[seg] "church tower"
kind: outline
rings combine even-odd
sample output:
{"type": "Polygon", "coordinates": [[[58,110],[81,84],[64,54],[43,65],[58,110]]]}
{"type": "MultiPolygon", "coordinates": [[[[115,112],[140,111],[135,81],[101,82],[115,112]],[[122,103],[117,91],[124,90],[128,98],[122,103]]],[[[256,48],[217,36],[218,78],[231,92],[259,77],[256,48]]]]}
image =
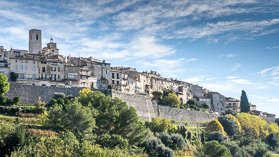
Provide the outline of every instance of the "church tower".
{"type": "Polygon", "coordinates": [[[42,49],[42,43],[41,34],[41,30],[33,29],[31,30],[29,30],[29,53],[31,53],[36,54],[41,53],[42,49]]]}

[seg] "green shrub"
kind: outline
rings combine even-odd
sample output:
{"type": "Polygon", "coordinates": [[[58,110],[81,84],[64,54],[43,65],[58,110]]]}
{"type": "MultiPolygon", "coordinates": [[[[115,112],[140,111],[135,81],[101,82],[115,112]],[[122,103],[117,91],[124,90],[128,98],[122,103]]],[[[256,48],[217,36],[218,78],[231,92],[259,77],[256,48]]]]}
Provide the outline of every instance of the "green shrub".
{"type": "Polygon", "coordinates": [[[211,141],[206,143],[205,143],[204,147],[199,149],[195,152],[195,156],[200,157],[205,157],[203,156],[212,157],[230,157],[232,156],[229,149],[223,145],[216,141],[211,141]]]}
{"type": "Polygon", "coordinates": [[[160,133],[159,137],[164,145],[165,145],[170,148],[174,150],[180,150],[185,149],[186,145],[186,143],[183,137],[181,136],[183,135],[177,134],[172,134],[170,135],[166,133],[160,133]]]}
{"type": "Polygon", "coordinates": [[[225,136],[226,134],[226,132],[225,132],[223,127],[221,123],[216,119],[214,120],[213,120],[207,124],[206,131],[211,132],[215,131],[219,131],[221,133],[225,136]]]}
{"type": "Polygon", "coordinates": [[[18,77],[18,74],[14,72],[10,72],[10,79],[12,82],[16,82],[18,77]]]}
{"type": "Polygon", "coordinates": [[[8,78],[2,73],[0,73],[0,96],[2,96],[3,97],[5,93],[7,93],[9,91],[10,83],[8,82],[8,78]]]}
{"type": "Polygon", "coordinates": [[[245,149],[240,148],[237,144],[230,141],[226,141],[222,142],[223,145],[227,147],[230,151],[231,155],[234,157],[250,157],[250,156],[246,151],[245,149]]]}
{"type": "Polygon", "coordinates": [[[173,157],[174,155],[173,151],[169,148],[164,146],[162,143],[161,146],[160,144],[157,148],[156,147],[157,157],[173,157]]]}
{"type": "Polygon", "coordinates": [[[234,155],[233,153],[233,157],[251,157],[249,153],[243,148],[240,148],[234,155]]]}
{"type": "Polygon", "coordinates": [[[116,148],[113,149],[103,148],[101,146],[97,145],[93,145],[91,144],[87,141],[86,141],[81,144],[78,156],[85,157],[125,157],[132,156],[134,155],[130,153],[124,149],[116,148]]]}
{"type": "Polygon", "coordinates": [[[29,113],[40,114],[44,112],[45,110],[45,108],[38,107],[32,106],[0,106],[0,113],[3,114],[7,115],[16,116],[18,112],[25,113],[29,113]]]}
{"type": "Polygon", "coordinates": [[[219,117],[218,119],[220,123],[221,123],[224,128],[224,131],[228,134],[226,135],[233,136],[237,133],[238,133],[240,129],[239,128],[237,124],[233,119],[228,116],[222,116],[224,117],[219,117]]]}
{"type": "Polygon", "coordinates": [[[265,138],[269,133],[268,123],[261,117],[254,115],[252,115],[248,113],[239,113],[237,116],[237,118],[239,121],[241,125],[241,127],[245,134],[245,136],[263,137],[265,138]]]}
{"type": "Polygon", "coordinates": [[[267,144],[271,147],[271,149],[275,151],[275,150],[279,149],[279,133],[272,133],[268,135],[266,139],[267,144]]]}
{"type": "Polygon", "coordinates": [[[137,145],[143,142],[145,138],[149,136],[149,133],[141,118],[137,114],[136,110],[132,107],[129,107],[126,103],[121,100],[117,98],[111,100],[111,97],[107,96],[100,92],[95,92],[91,91],[85,96],[79,97],[78,100],[83,106],[87,106],[91,108],[92,112],[96,113],[96,126],[95,133],[99,136],[106,133],[110,135],[118,135],[120,136],[129,142],[129,146],[137,145]]]}
{"type": "Polygon", "coordinates": [[[148,128],[150,128],[151,131],[155,133],[156,131],[157,133],[164,132],[172,133],[176,132],[177,128],[177,126],[170,120],[169,119],[156,117],[157,118],[152,118],[152,121],[151,122],[147,122],[146,124],[148,128]]]}
{"type": "Polygon", "coordinates": [[[64,104],[64,106],[58,105],[54,105],[50,110],[48,116],[48,118],[45,123],[45,126],[57,131],[69,131],[73,132],[75,136],[79,139],[87,138],[91,138],[93,134],[93,130],[95,127],[95,120],[91,110],[87,107],[82,106],[81,104],[77,102],[73,102],[72,104],[64,104]]]}
{"type": "Polygon", "coordinates": [[[220,142],[224,141],[225,139],[224,135],[221,133],[217,131],[213,132],[211,132],[207,134],[207,141],[215,141],[213,140],[220,142]]]}
{"type": "Polygon", "coordinates": [[[157,154],[157,147],[162,144],[161,140],[155,137],[152,137],[144,141],[142,145],[144,148],[144,152],[145,152],[150,156],[156,156],[157,154]]]}
{"type": "Polygon", "coordinates": [[[127,148],[128,146],[128,141],[129,140],[125,139],[119,135],[115,135],[103,134],[104,135],[99,135],[97,138],[97,143],[101,145],[103,147],[113,148],[116,147],[123,148],[127,148]]]}
{"type": "Polygon", "coordinates": [[[177,134],[171,134],[171,141],[172,141],[171,145],[166,145],[169,147],[174,150],[181,150],[186,148],[186,143],[183,137],[181,136],[183,135],[177,134]]]}
{"type": "Polygon", "coordinates": [[[259,157],[263,157],[267,155],[269,154],[267,153],[269,153],[267,144],[259,140],[255,140],[248,145],[243,148],[251,155],[249,156],[259,157]]]}
{"type": "Polygon", "coordinates": [[[13,124],[5,122],[0,122],[0,156],[3,155],[3,156],[8,155],[10,155],[11,151],[12,151],[17,148],[24,143],[27,139],[27,133],[25,128],[23,127],[18,127],[13,124]]]}

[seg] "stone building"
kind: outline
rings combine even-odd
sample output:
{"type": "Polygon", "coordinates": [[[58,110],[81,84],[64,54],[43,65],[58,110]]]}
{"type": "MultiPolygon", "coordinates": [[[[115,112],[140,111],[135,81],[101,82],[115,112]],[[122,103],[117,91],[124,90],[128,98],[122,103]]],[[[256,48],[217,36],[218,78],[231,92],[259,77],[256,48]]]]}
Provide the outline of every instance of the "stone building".
{"type": "Polygon", "coordinates": [[[49,43],[47,43],[47,47],[44,47],[42,51],[43,54],[46,55],[59,55],[59,49],[57,48],[57,44],[53,42],[53,38],[51,38],[49,43]]]}
{"type": "Polygon", "coordinates": [[[9,56],[9,53],[6,49],[5,50],[3,46],[0,46],[0,60],[8,60],[9,56]]]}
{"type": "Polygon", "coordinates": [[[256,110],[256,105],[250,103],[250,111],[252,111],[256,110]]]}
{"type": "Polygon", "coordinates": [[[73,87],[79,87],[79,77],[80,79],[79,73],[80,71],[79,70],[80,68],[76,66],[69,64],[65,64],[64,71],[64,82],[66,86],[73,87]]]}
{"type": "Polygon", "coordinates": [[[35,80],[39,78],[38,67],[38,62],[34,57],[27,54],[23,54],[22,56],[18,55],[13,55],[9,58],[9,62],[10,66],[9,65],[10,72],[14,72],[18,74],[18,80],[35,80]]]}
{"type": "Polygon", "coordinates": [[[221,95],[220,93],[214,92],[209,92],[207,96],[211,99],[211,110],[215,112],[218,112],[220,114],[225,112],[226,110],[225,96],[221,95]]]}
{"type": "Polygon", "coordinates": [[[39,67],[39,72],[40,78],[41,80],[58,81],[63,81],[64,77],[64,68],[65,62],[63,58],[60,58],[57,54],[56,56],[48,57],[42,56],[44,57],[39,57],[38,65],[39,67]]]}
{"type": "Polygon", "coordinates": [[[61,55],[59,55],[59,49],[57,48],[57,44],[53,42],[53,39],[51,38],[49,43],[47,43],[47,47],[44,47],[43,51],[42,49],[42,53],[38,58],[39,63],[38,61],[40,79],[43,80],[56,81],[62,83],[62,82],[64,78],[64,67],[66,62],[66,58],[61,55]]]}
{"type": "Polygon", "coordinates": [[[181,103],[183,104],[187,103],[188,100],[191,99],[191,94],[189,90],[190,90],[190,84],[186,82],[175,80],[171,80],[174,82],[173,86],[174,84],[173,88],[174,86],[174,91],[176,92],[178,97],[179,97],[181,103]]]}
{"type": "Polygon", "coordinates": [[[3,46],[0,46],[0,73],[2,73],[8,76],[10,73],[8,58],[9,53],[6,49],[5,50],[3,46]]]}
{"type": "Polygon", "coordinates": [[[34,54],[40,54],[42,51],[42,39],[41,30],[35,29],[33,29],[29,31],[29,53],[34,54]]]}
{"type": "Polygon", "coordinates": [[[150,95],[151,93],[151,81],[150,77],[143,72],[144,73],[137,73],[136,85],[135,89],[136,87],[135,92],[137,93],[146,94],[150,95]]]}
{"type": "MultiPolygon", "coordinates": [[[[129,93],[134,93],[134,91],[133,91],[135,88],[129,86],[132,86],[132,84],[129,84],[128,74],[126,73],[125,72],[125,68],[121,67],[113,67],[112,66],[111,71],[112,76],[111,77],[112,81],[111,85],[113,90],[114,89],[122,92],[129,93]]],[[[131,81],[131,79],[129,80],[131,81]]],[[[133,82],[129,82],[131,83],[133,82]]],[[[135,87],[135,84],[134,85],[135,87]]]]}
{"type": "Polygon", "coordinates": [[[93,66],[93,72],[94,76],[97,80],[97,82],[95,88],[102,89],[107,89],[110,84],[112,83],[111,72],[111,64],[106,62],[105,60],[101,61],[91,57],[89,58],[92,68],[93,66]]]}
{"type": "Polygon", "coordinates": [[[226,108],[229,109],[234,110],[232,111],[240,112],[240,100],[234,98],[228,97],[226,99],[226,108]]]}
{"type": "Polygon", "coordinates": [[[206,96],[206,92],[204,88],[200,86],[191,84],[190,87],[189,92],[190,90],[191,96],[190,95],[191,99],[194,99],[195,97],[198,98],[205,97],[206,96]]]}
{"type": "Polygon", "coordinates": [[[79,67],[79,72],[78,74],[80,77],[78,81],[81,86],[86,87],[101,89],[107,89],[109,84],[111,83],[111,76],[110,63],[106,63],[105,61],[101,61],[94,59],[91,57],[87,58],[79,57],[72,57],[68,56],[67,59],[67,64],[73,66],[79,67]]]}

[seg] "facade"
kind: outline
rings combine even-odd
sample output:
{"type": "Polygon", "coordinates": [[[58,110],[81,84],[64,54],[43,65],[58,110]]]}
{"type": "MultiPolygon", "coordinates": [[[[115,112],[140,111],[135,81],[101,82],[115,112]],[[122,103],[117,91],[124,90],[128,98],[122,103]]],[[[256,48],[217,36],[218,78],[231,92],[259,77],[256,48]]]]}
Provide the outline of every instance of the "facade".
{"type": "Polygon", "coordinates": [[[213,99],[205,97],[200,97],[202,98],[199,98],[198,102],[199,100],[200,104],[206,104],[212,112],[211,104],[212,100],[213,99]]]}
{"type": "Polygon", "coordinates": [[[218,112],[220,114],[224,113],[226,110],[225,96],[221,95],[220,93],[214,92],[209,92],[208,94],[208,98],[212,99],[211,100],[211,110],[215,112],[218,112]]]}
{"type": "Polygon", "coordinates": [[[250,111],[252,111],[256,110],[256,105],[250,104],[250,111]]]}
{"type": "Polygon", "coordinates": [[[129,88],[128,79],[128,74],[124,72],[123,67],[113,67],[111,70],[112,77],[111,75],[112,84],[111,82],[112,89],[118,90],[122,92],[131,93],[132,93],[131,88],[129,88]]]}
{"type": "Polygon", "coordinates": [[[144,73],[138,73],[136,79],[135,92],[137,93],[146,94],[150,95],[151,93],[151,84],[150,77],[144,73]]]}
{"type": "Polygon", "coordinates": [[[59,49],[57,48],[57,44],[53,42],[53,39],[51,38],[49,43],[47,43],[47,47],[44,47],[42,51],[43,54],[48,55],[58,55],[59,53],[59,49]]]}
{"type": "Polygon", "coordinates": [[[8,76],[10,73],[8,59],[8,51],[3,48],[5,47],[1,46],[0,47],[0,73],[2,73],[8,76]]]}
{"type": "Polygon", "coordinates": [[[71,87],[71,86],[74,87],[79,87],[79,77],[80,79],[79,72],[79,67],[73,66],[75,65],[66,64],[64,68],[64,81],[65,85],[71,87]]]}
{"type": "Polygon", "coordinates": [[[26,55],[22,55],[24,56],[17,56],[11,57],[9,58],[10,66],[10,72],[14,72],[18,74],[18,80],[35,80],[39,78],[38,67],[38,61],[33,59],[34,58],[30,58],[26,55]]]}
{"type": "Polygon", "coordinates": [[[197,98],[204,97],[205,97],[206,93],[205,95],[205,89],[204,91],[203,87],[196,85],[190,85],[190,93],[193,95],[190,96],[193,100],[196,96],[197,98]]]}
{"type": "Polygon", "coordinates": [[[236,112],[240,112],[240,100],[234,98],[228,97],[226,99],[226,105],[227,109],[230,109],[236,112]]]}

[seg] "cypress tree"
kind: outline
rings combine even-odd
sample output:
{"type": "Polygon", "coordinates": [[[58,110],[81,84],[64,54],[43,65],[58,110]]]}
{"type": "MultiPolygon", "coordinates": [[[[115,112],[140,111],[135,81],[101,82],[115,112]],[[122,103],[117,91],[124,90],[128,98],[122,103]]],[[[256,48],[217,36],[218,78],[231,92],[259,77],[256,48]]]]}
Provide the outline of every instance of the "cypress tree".
{"type": "Polygon", "coordinates": [[[246,112],[247,114],[250,110],[250,105],[245,91],[243,90],[242,89],[241,100],[240,104],[241,112],[246,112]]]}

